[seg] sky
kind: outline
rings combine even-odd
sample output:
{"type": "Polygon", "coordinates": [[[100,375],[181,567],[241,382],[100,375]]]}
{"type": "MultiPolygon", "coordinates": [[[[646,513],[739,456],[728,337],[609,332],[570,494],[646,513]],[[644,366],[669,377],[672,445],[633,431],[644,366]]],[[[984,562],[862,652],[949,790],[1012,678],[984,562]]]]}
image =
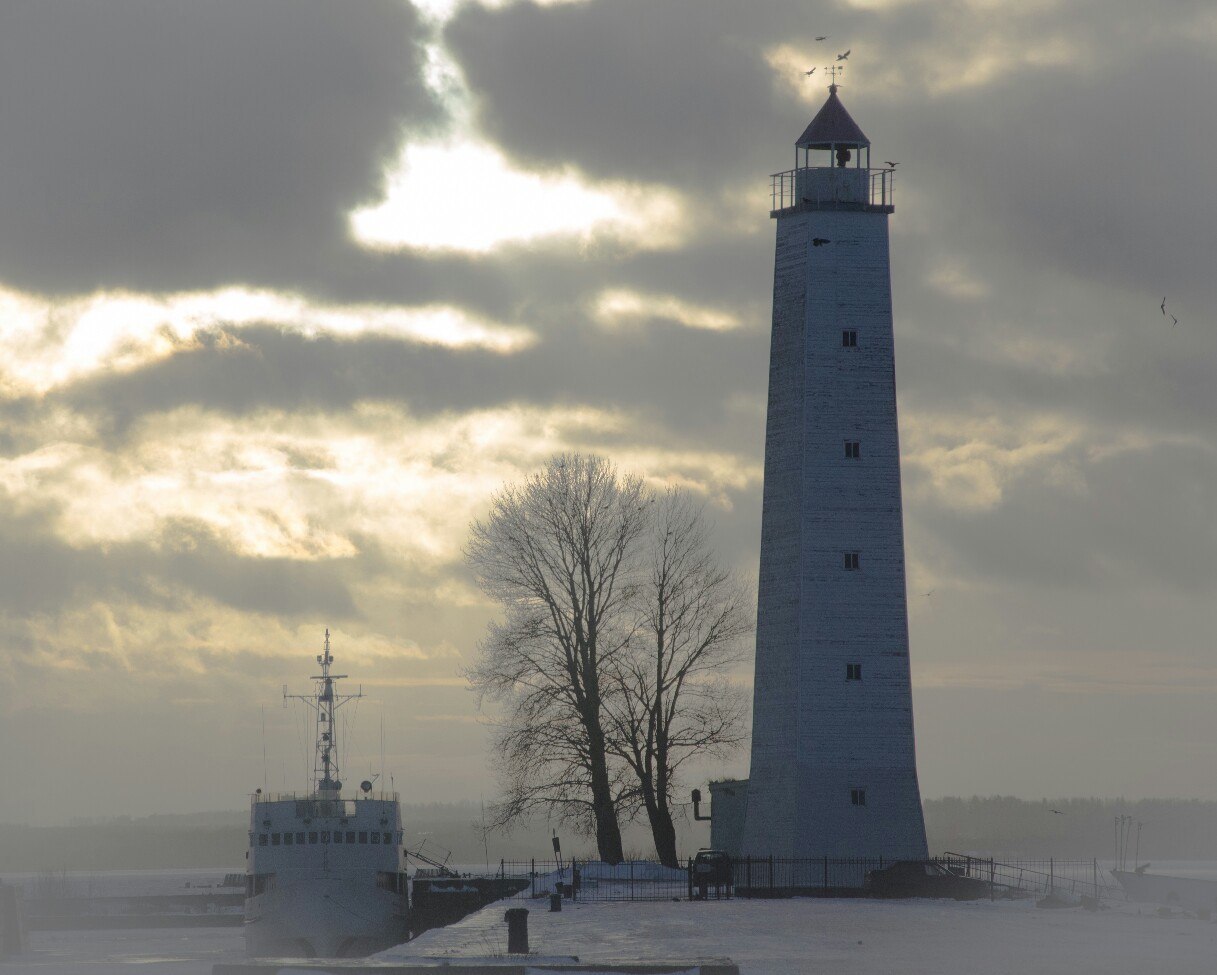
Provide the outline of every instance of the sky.
{"type": "MultiPolygon", "coordinates": [[[[381,769],[408,801],[494,797],[485,721],[462,677],[494,612],[462,560],[468,528],[496,490],[566,450],[600,453],[657,488],[678,484],[704,501],[722,559],[754,580],[758,556],[773,246],[768,175],[793,166],[793,144],[826,96],[825,65],[849,49],[840,96],[882,159],[898,161],[891,242],[915,716],[922,795],[1217,796],[1217,518],[1217,276],[1213,276],[1217,199],[1205,176],[1217,144],[1210,103],[1217,64],[1217,11],[1210,2],[1106,0],[570,0],[546,3],[475,0],[9,0],[0,11],[0,721],[0,822],[240,808],[253,788],[304,788],[310,728],[281,694],[305,692],[327,626],[340,671],[367,695],[348,706],[347,778],[381,769]]],[[[746,774],[747,750],[703,774],[746,774]]]]}

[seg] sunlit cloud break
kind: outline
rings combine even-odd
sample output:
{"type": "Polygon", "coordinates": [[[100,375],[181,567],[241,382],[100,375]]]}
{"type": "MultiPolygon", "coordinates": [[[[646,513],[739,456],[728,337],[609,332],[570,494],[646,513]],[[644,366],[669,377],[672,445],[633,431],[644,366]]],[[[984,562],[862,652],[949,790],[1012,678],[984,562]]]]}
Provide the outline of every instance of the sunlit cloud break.
{"type": "Polygon", "coordinates": [[[0,396],[41,394],[97,372],[131,371],[197,345],[205,334],[221,330],[217,341],[233,348],[241,345],[238,329],[256,324],[269,325],[311,338],[326,336],[349,338],[374,335],[454,348],[481,348],[505,354],[530,346],[536,338],[528,328],[484,320],[451,305],[402,306],[316,304],[300,295],[239,288],[157,295],[117,291],[101,292],[61,303],[10,290],[0,290],[0,396]]]}
{"type": "Polygon", "coordinates": [[[664,249],[683,241],[685,217],[679,197],[670,190],[624,183],[590,184],[572,170],[555,173],[537,173],[514,168],[501,153],[487,145],[462,140],[452,144],[410,145],[397,169],[388,179],[386,200],[355,212],[349,217],[353,236],[367,247],[382,249],[409,248],[484,253],[506,244],[574,236],[584,243],[602,237],[642,249],[664,249]]]}
{"type": "Polygon", "coordinates": [[[644,323],[655,318],[670,320],[691,328],[714,330],[725,330],[738,327],[741,323],[738,317],[726,311],[685,301],[673,295],[659,295],[618,288],[602,290],[594,300],[593,313],[601,324],[612,327],[644,323]]]}

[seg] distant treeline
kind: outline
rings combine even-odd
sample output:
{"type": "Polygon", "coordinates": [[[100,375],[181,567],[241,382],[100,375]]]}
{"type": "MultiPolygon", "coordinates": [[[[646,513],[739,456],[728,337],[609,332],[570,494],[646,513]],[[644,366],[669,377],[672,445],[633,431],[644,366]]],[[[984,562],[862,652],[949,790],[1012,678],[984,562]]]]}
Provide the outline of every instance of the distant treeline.
{"type": "MultiPolygon", "coordinates": [[[[1175,799],[1056,799],[1031,801],[1010,797],[948,797],[924,802],[930,851],[1033,858],[1055,857],[1112,859],[1116,849],[1116,816],[1133,817],[1126,853],[1130,863],[1136,848],[1136,821],[1143,823],[1140,839],[1140,860],[1217,859],[1217,802],[1175,799]]],[[[6,872],[74,871],[203,867],[243,869],[249,814],[233,811],[83,821],[64,826],[0,825],[0,879],[6,872]]],[[[459,865],[496,864],[501,857],[510,860],[546,859],[552,856],[552,827],[541,820],[526,824],[507,835],[491,833],[483,843],[480,805],[473,802],[404,805],[402,811],[407,845],[459,865]]],[[[710,843],[705,824],[678,823],[681,851],[685,856],[710,843]]],[[[645,828],[635,825],[624,831],[628,857],[642,859],[653,855],[645,828]]],[[[595,845],[559,828],[564,855],[589,856],[595,845]]]]}
{"type": "MultiPolygon", "coordinates": [[[[243,869],[247,844],[248,812],[235,811],[82,821],[63,826],[0,825],[0,879],[6,872],[76,871],[205,867],[243,869]]],[[[499,860],[551,859],[553,827],[541,820],[523,824],[509,834],[491,833],[483,839],[480,804],[472,802],[402,805],[406,845],[458,865],[497,864],[499,860]]],[[[624,830],[628,857],[643,858],[653,856],[645,826],[635,826],[624,830]]],[[[595,844],[558,827],[563,855],[590,856],[595,844]]],[[[685,824],[678,824],[686,856],[708,844],[708,834],[701,823],[695,832],[685,824]]]]}
{"type": "Polygon", "coordinates": [[[1028,857],[1115,858],[1117,846],[1117,816],[1132,817],[1131,827],[1125,826],[1126,857],[1130,863],[1137,849],[1137,822],[1142,823],[1139,844],[1140,860],[1217,859],[1217,802],[1179,799],[1049,799],[1034,801],[998,796],[972,798],[951,797],[925,801],[924,806],[930,850],[1028,857]]]}

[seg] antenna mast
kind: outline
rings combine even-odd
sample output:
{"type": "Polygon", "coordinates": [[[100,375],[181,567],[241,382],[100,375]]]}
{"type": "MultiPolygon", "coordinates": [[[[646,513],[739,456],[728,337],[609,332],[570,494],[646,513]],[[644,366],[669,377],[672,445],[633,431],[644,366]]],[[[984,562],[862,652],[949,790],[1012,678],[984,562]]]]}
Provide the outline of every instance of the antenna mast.
{"type": "Polygon", "coordinates": [[[336,799],[340,797],[342,783],[339,777],[337,727],[334,713],[349,701],[363,697],[362,690],[354,694],[338,694],[335,689],[335,682],[349,676],[342,674],[331,674],[330,669],[334,659],[330,650],[330,633],[327,627],[325,634],[324,652],[315,658],[321,669],[321,674],[311,677],[316,682],[313,695],[289,695],[284,688],[284,700],[301,700],[315,710],[316,736],[313,791],[318,798],[336,799]]]}

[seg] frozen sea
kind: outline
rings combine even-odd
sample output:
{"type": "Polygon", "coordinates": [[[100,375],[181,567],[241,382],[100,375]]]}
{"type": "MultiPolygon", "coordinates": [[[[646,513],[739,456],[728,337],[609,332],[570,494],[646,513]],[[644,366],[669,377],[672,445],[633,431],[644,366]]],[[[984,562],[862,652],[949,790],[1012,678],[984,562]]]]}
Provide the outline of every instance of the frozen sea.
{"type": "MultiPolygon", "coordinates": [[[[1053,911],[1036,909],[1031,901],[968,902],[811,899],[752,901],[565,904],[561,914],[549,914],[547,900],[528,902],[531,948],[542,955],[576,955],[585,960],[731,957],[746,975],[780,975],[821,972],[836,975],[1032,975],[1139,975],[1157,972],[1185,975],[1217,972],[1217,923],[1182,917],[1161,917],[1152,907],[1121,904],[1095,914],[1076,909],[1053,911]]],[[[0,964],[1,975],[210,975],[212,964],[244,958],[241,930],[232,928],[33,932],[28,956],[0,964]]],[[[497,903],[448,928],[437,930],[379,956],[386,961],[422,956],[497,956],[505,951],[504,907],[522,905],[497,903]]],[[[194,886],[222,880],[224,871],[178,872],[90,875],[93,892],[120,887],[127,892],[176,890],[188,879],[194,886]]],[[[1154,864],[1155,871],[1217,879],[1217,864],[1154,864]]]]}

